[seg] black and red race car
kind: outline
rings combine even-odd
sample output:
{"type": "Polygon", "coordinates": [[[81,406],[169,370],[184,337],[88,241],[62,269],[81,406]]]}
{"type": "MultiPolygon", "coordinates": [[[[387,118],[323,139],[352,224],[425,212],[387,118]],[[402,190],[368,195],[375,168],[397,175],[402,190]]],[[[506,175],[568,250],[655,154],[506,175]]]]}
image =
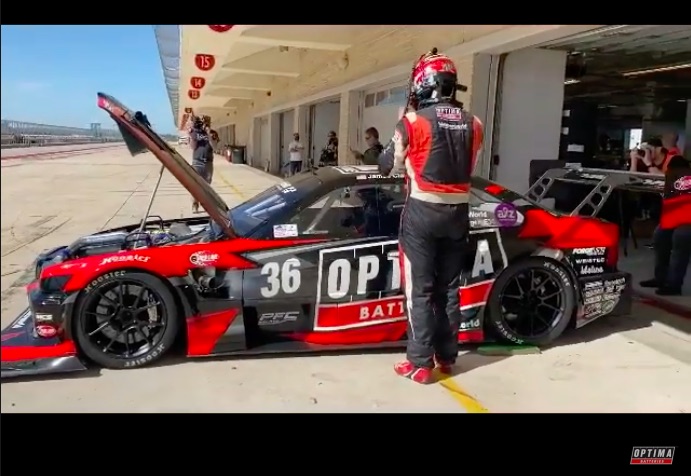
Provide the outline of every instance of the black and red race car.
{"type": "MultiPolygon", "coordinates": [[[[406,326],[397,241],[400,214],[406,198],[402,176],[381,177],[374,166],[323,167],[299,174],[230,209],[216,192],[196,174],[184,158],[155,133],[142,113],[130,111],[114,98],[99,93],[99,105],[116,121],[132,154],[149,151],[178,179],[210,216],[168,221],[147,213],[140,224],[100,232],[41,254],[36,261],[36,280],[28,286],[29,308],[2,332],[2,378],[83,369],[87,362],[114,369],[139,367],[157,361],[182,341],[189,357],[234,354],[253,354],[399,346],[405,344],[406,326]]],[[[583,170],[551,170],[531,191],[533,200],[482,178],[473,178],[471,209],[470,253],[465,259],[460,296],[464,318],[459,327],[460,343],[494,340],[542,345],[552,342],[569,326],[579,327],[605,315],[630,313],[630,275],[617,269],[619,237],[618,226],[593,217],[558,214],[537,204],[554,179],[591,180],[583,170]]]]}

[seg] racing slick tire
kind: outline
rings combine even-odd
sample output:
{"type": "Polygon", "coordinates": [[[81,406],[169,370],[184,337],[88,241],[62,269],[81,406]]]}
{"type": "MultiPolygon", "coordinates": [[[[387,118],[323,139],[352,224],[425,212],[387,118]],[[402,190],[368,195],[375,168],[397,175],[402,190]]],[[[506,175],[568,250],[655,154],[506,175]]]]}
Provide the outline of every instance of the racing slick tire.
{"type": "MultiPolygon", "coordinates": [[[[488,301],[486,321],[492,332],[503,341],[519,345],[545,346],[557,339],[569,325],[576,307],[575,284],[571,274],[559,263],[550,259],[539,257],[530,257],[508,266],[499,276],[492,287],[488,301]],[[546,301],[543,296],[559,297],[558,306],[547,305],[543,307],[558,308],[559,312],[547,324],[546,319],[539,318],[544,331],[533,334],[525,334],[516,330],[519,319],[528,319],[528,317],[516,317],[519,313],[530,314],[531,310],[538,311],[546,301]],[[549,287],[537,285],[534,296],[528,298],[519,305],[513,302],[518,290],[523,294],[528,286],[532,288],[535,274],[547,279],[549,287]],[[513,323],[510,316],[512,307],[515,311],[513,323]],[[509,295],[506,290],[512,290],[515,295],[509,295]]],[[[539,319],[532,316],[530,319],[539,319]]]]}
{"type": "Polygon", "coordinates": [[[78,349],[90,360],[103,367],[113,369],[135,368],[151,364],[157,361],[173,347],[180,327],[180,322],[176,302],[169,288],[158,278],[149,274],[130,271],[115,271],[99,276],[86,286],[83,296],[79,300],[72,327],[74,339],[78,349]],[[142,345],[136,350],[132,352],[137,338],[142,345]],[[108,313],[104,316],[96,312],[107,308],[108,313]],[[101,316],[101,321],[93,321],[101,316]],[[156,309],[153,313],[148,309],[156,309]],[[131,292],[122,289],[135,290],[131,292]],[[116,287],[117,293],[113,294],[116,287]],[[144,295],[146,300],[142,302],[144,295]]]}

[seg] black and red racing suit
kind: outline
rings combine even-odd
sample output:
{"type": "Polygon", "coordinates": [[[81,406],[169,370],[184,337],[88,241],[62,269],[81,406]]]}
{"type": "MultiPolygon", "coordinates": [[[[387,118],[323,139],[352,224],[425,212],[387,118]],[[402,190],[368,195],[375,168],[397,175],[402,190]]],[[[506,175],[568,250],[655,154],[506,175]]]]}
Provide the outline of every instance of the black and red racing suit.
{"type": "Polygon", "coordinates": [[[654,236],[655,264],[655,278],[660,284],[677,290],[681,290],[691,259],[691,169],[687,166],[668,168],[666,175],[666,181],[659,226],[655,231],[654,236]]]}
{"type": "Polygon", "coordinates": [[[469,221],[468,210],[470,179],[483,139],[483,127],[481,121],[464,110],[460,104],[452,102],[441,102],[408,114],[397,124],[393,139],[379,157],[380,172],[386,176],[399,167],[404,169],[406,178],[407,198],[402,216],[399,236],[400,258],[408,318],[408,336],[407,359],[416,366],[430,368],[434,367],[434,358],[445,364],[453,364],[458,356],[457,334],[461,319],[459,299],[459,282],[464,254],[467,250],[469,221]]]}

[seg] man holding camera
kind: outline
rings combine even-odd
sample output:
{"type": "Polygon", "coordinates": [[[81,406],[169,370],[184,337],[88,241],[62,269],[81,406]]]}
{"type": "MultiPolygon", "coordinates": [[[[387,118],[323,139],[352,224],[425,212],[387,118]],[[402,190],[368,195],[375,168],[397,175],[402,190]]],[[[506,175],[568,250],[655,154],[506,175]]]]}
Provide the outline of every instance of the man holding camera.
{"type": "MultiPolygon", "coordinates": [[[[213,154],[214,154],[210,130],[210,117],[205,116],[202,118],[196,116],[193,120],[192,127],[190,131],[190,141],[193,151],[192,166],[199,175],[210,184],[213,176],[213,154]]],[[[199,213],[199,203],[193,200],[193,213],[199,213]]]]}
{"type": "Polygon", "coordinates": [[[662,175],[666,173],[668,164],[671,157],[659,138],[652,138],[641,144],[640,148],[632,150],[630,156],[631,161],[630,168],[630,172],[644,172],[662,175]]]}

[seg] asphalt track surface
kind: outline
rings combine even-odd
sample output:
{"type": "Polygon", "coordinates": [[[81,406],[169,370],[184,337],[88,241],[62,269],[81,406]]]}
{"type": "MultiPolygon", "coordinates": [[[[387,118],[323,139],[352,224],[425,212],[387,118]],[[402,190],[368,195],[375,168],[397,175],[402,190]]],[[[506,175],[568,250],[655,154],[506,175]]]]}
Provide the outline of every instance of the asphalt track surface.
{"type": "MultiPolygon", "coordinates": [[[[130,370],[90,370],[80,375],[2,382],[2,412],[296,412],[648,412],[691,412],[691,321],[638,302],[631,317],[603,319],[563,337],[557,345],[538,354],[488,358],[468,351],[460,358],[456,375],[431,386],[421,386],[395,376],[391,366],[403,356],[400,352],[290,357],[188,360],[172,356],[159,366],[130,370]]],[[[2,324],[4,328],[26,305],[24,286],[32,276],[27,268],[37,253],[46,248],[71,242],[76,237],[105,228],[138,221],[158,176],[159,165],[150,154],[131,158],[123,146],[84,155],[58,156],[52,160],[30,158],[2,162],[2,279],[2,324]]],[[[231,206],[261,191],[277,179],[245,166],[228,164],[217,158],[214,184],[231,206]]],[[[170,218],[190,216],[190,197],[170,175],[165,174],[153,212],[170,218]]]]}
{"type": "Polygon", "coordinates": [[[71,144],[54,146],[1,149],[0,158],[4,161],[12,161],[28,159],[44,159],[61,157],[64,158],[71,157],[82,154],[91,154],[112,149],[113,147],[118,148],[123,148],[123,143],[101,143],[97,144],[92,143],[88,144],[71,144]]]}

